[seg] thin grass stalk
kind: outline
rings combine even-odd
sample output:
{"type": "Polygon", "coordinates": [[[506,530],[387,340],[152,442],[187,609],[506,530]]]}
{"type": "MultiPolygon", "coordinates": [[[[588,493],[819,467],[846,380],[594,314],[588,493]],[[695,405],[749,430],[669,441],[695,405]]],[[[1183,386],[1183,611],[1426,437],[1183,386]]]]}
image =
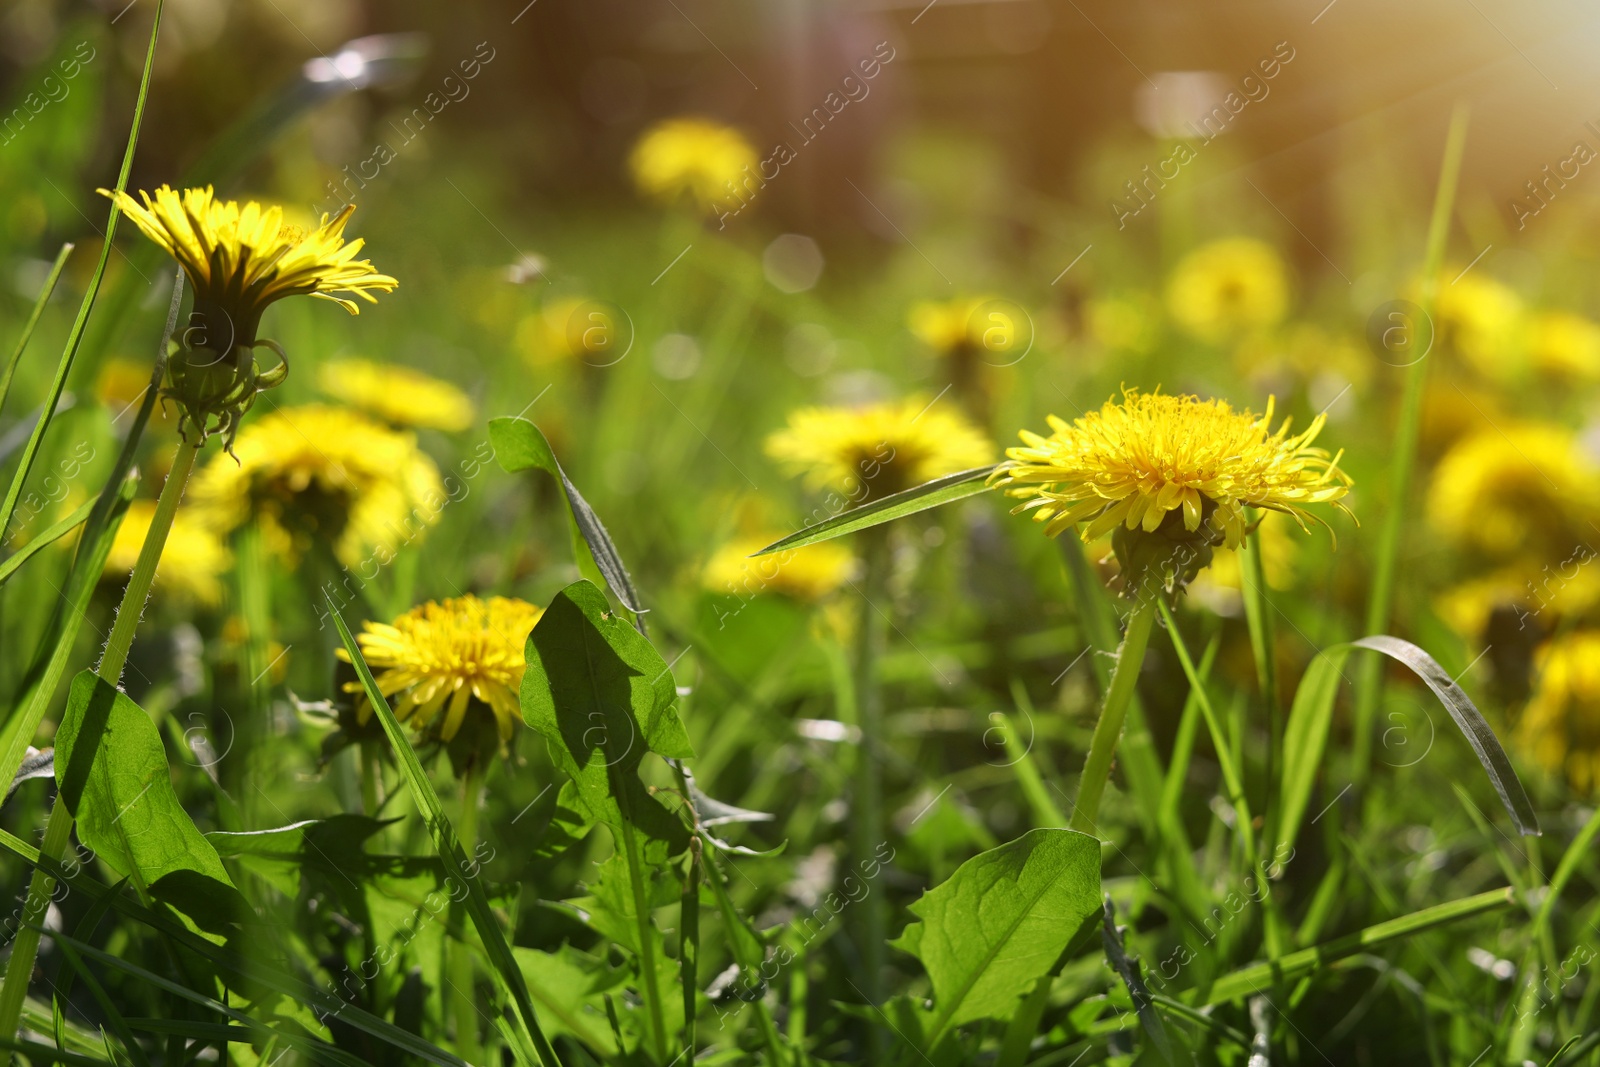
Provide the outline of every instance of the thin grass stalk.
{"type": "Polygon", "coordinates": [[[1269,963],[1283,953],[1287,934],[1285,924],[1273,898],[1269,878],[1261,857],[1253,823],[1253,818],[1241,776],[1227,737],[1176,623],[1164,601],[1158,601],[1160,612],[1183,670],[1211,735],[1229,799],[1235,810],[1235,822],[1246,861],[1262,892],[1259,900],[1262,906],[1265,945],[1269,963]]]}
{"type": "MultiPolygon", "coordinates": [[[[1386,633],[1391,619],[1400,546],[1407,516],[1412,510],[1407,503],[1417,457],[1422,408],[1429,365],[1426,351],[1407,367],[1399,422],[1391,455],[1391,481],[1387,513],[1379,542],[1365,625],[1366,635],[1386,633]]],[[[1448,131],[1428,233],[1421,282],[1421,309],[1430,345],[1435,335],[1432,320],[1436,304],[1438,284],[1462,161],[1469,112],[1464,102],[1455,107],[1448,131]]],[[[1385,659],[1366,657],[1357,684],[1353,778],[1359,794],[1370,768],[1373,723],[1381,693],[1385,659]]]]}
{"type": "Polygon", "coordinates": [[[54,290],[68,258],[75,246],[69,241],[63,245],[51,267],[44,284],[19,337],[17,344],[0,376],[0,411],[3,411],[16,370],[25,349],[54,290]]]}

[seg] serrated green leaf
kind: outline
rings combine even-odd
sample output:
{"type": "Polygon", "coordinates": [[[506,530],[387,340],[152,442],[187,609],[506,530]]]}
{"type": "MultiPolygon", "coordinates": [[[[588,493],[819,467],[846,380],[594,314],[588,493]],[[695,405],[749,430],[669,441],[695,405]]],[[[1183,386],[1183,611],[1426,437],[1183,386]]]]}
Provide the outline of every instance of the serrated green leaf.
{"type": "Polygon", "coordinates": [[[651,753],[670,758],[690,758],[694,754],[677,712],[675,684],[668,666],[647,640],[615,615],[598,587],[582,579],[560,592],[540,618],[528,639],[521,697],[525,722],[545,737],[554,762],[577,784],[571,800],[583,807],[592,819],[620,829],[625,820],[652,839],[666,843],[672,855],[687,847],[689,834],[681,819],[656,799],[637,775],[644,757],[651,753]]]}
{"type": "Polygon", "coordinates": [[[1069,829],[1034,829],[1015,840],[965,861],[946,882],[929,891],[909,909],[922,921],[910,924],[894,945],[920,958],[933,983],[936,1018],[929,1030],[931,1047],[956,1027],[979,1018],[1008,1018],[1037,979],[1048,972],[1067,948],[1094,930],[1101,915],[1100,844],[1094,837],[1069,829]]]}
{"type": "Polygon", "coordinates": [[[73,680],[64,717],[56,735],[56,775],[62,798],[77,821],[78,836],[114,870],[145,886],[154,898],[169,904],[210,935],[222,936],[249,911],[212,845],[201,834],[181,805],[170,781],[170,770],[158,730],[143,709],[115,687],[86,669],[73,680]]]}
{"type": "Polygon", "coordinates": [[[754,555],[761,556],[825,541],[985,492],[990,488],[986,481],[996,468],[991,466],[953,473],[825,519],[766,547],[754,555]]]}

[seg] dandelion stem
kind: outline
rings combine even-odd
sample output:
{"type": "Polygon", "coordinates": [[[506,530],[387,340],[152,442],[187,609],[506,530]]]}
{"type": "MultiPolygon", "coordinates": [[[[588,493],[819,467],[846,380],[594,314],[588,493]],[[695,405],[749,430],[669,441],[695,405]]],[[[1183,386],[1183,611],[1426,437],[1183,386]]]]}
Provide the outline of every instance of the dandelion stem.
{"type": "MultiPolygon", "coordinates": [[[[452,925],[456,940],[448,944],[449,963],[448,970],[449,1001],[458,1054],[470,1063],[480,1062],[477,1011],[474,998],[474,983],[472,954],[465,940],[465,907],[453,906],[452,925]]],[[[482,774],[475,760],[463,774],[461,813],[455,824],[458,841],[469,864],[473,862],[477,841],[478,815],[478,797],[482,774]]],[[[461,871],[461,877],[476,877],[476,870],[461,871]]]]}
{"type": "MultiPolygon", "coordinates": [[[[852,853],[856,865],[871,859],[885,840],[881,781],[876,760],[881,750],[882,701],[877,666],[886,642],[887,618],[884,611],[890,555],[887,527],[878,527],[862,531],[859,542],[864,567],[858,621],[854,684],[856,723],[861,735],[857,754],[852,853]]],[[[887,916],[881,892],[869,891],[859,904],[863,994],[873,1005],[881,1002],[887,928],[887,916]]],[[[869,1025],[869,1044],[874,1062],[881,1058],[883,1037],[880,1027],[869,1025]]]]}
{"type": "Polygon", "coordinates": [[[179,504],[203,442],[197,433],[194,441],[183,441],[178,447],[172,467],[165,482],[144,543],[118,609],[113,627],[97,671],[100,678],[114,685],[118,684],[163,550],[179,504]]]}
{"type": "Polygon", "coordinates": [[[1092,738],[1069,826],[1081,832],[1095,834],[1100,802],[1111,771],[1115,751],[1136,686],[1137,677],[1142,666],[1156,610],[1156,596],[1140,596],[1128,616],[1127,629],[1117,653],[1116,663],[1092,738]]]}

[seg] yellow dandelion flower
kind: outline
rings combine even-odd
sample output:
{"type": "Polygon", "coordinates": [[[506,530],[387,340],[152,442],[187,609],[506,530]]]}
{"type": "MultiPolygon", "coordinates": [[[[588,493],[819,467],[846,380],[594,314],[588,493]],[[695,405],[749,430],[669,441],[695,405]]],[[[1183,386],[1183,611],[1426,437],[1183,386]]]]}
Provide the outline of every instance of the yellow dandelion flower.
{"type": "MultiPolygon", "coordinates": [[[[400,699],[393,706],[397,719],[410,721],[419,733],[437,727],[437,737],[446,742],[453,739],[473,705],[493,713],[502,742],[510,740],[516,723],[521,722],[520,689],[525,667],[525,644],[543,610],[520,600],[495,596],[486,600],[470,595],[423,604],[397,617],[392,624],[367,622],[357,641],[384,697],[400,699]],[[434,723],[442,710],[443,720],[434,723]]],[[[363,696],[358,696],[358,717],[365,724],[373,711],[363,696]]],[[[361,694],[360,683],[346,683],[346,691],[361,694]]],[[[337,654],[348,662],[348,654],[341,649],[337,654]]]]}
{"type": "Polygon", "coordinates": [[[231,530],[253,515],[260,521],[268,544],[281,554],[296,560],[313,541],[329,545],[346,566],[357,566],[371,553],[380,566],[437,520],[445,500],[439,471],[409,432],[390,429],[357,412],[333,406],[309,405],[277,410],[249,424],[238,436],[235,457],[220,454],[200,473],[195,490],[196,501],[215,510],[221,525],[231,530]]]}
{"type": "Polygon", "coordinates": [[[1559,626],[1562,621],[1589,615],[1600,603],[1600,567],[1592,566],[1596,553],[1588,545],[1578,545],[1562,559],[1541,564],[1530,558],[1517,560],[1510,565],[1453,585],[1434,599],[1434,610],[1445,623],[1469,641],[1482,642],[1495,611],[1507,612],[1520,630],[1547,632],[1559,626]]]}
{"type": "Polygon", "coordinates": [[[813,603],[826,597],[848,582],[856,569],[852,552],[837,542],[826,542],[756,558],[751,555],[782,538],[782,532],[736,538],[716,551],[707,563],[702,573],[703,586],[710,591],[746,598],[765,593],[783,595],[804,603],[813,603]]]}
{"type": "Polygon", "coordinates": [[[454,385],[411,368],[356,359],[320,363],[317,370],[319,388],[327,395],[395,426],[429,428],[452,432],[464,430],[472,424],[476,414],[473,404],[464,392],[454,385]]]}
{"type": "Polygon", "coordinates": [[[1456,352],[1480,373],[1490,378],[1503,379],[1514,375],[1522,363],[1515,351],[1524,313],[1523,301],[1514,291],[1480,271],[1465,272],[1447,270],[1441,275],[1434,314],[1437,343],[1456,352]]]}
{"type": "Polygon", "coordinates": [[[631,152],[629,163],[634,183],[643,195],[668,204],[686,200],[709,215],[735,208],[743,201],[734,186],[741,188],[760,164],[757,152],[737,129],[706,119],[689,116],[662,121],[645,132],[631,152]]]}
{"type": "MultiPolygon", "coordinates": [[[[205,515],[193,508],[180,508],[176,513],[164,546],[156,580],[182,598],[210,606],[222,601],[221,577],[231,565],[230,553],[205,515]]],[[[156,501],[138,500],[131,503],[115,536],[103,569],[103,577],[109,581],[125,582],[136,564],[156,511],[156,501]]]]}
{"type": "Polygon", "coordinates": [[[1587,317],[1564,311],[1542,311],[1530,317],[1527,327],[1527,356],[1534,370],[1549,377],[1568,380],[1593,381],[1600,378],[1600,325],[1587,317]]]}
{"type": "Polygon", "coordinates": [[[1209,243],[1189,253],[1178,264],[1168,284],[1167,304],[1174,321],[1191,336],[1214,343],[1277,324],[1286,315],[1290,286],[1286,266],[1273,248],[1261,241],[1249,238],[1229,238],[1209,243]]]}
{"type": "Polygon", "coordinates": [[[913,397],[861,407],[807,407],[791,413],[786,428],[767,437],[766,453],[815,488],[831,488],[846,493],[855,504],[887,496],[941,476],[993,463],[994,446],[972,423],[955,411],[932,404],[924,397],[913,397]]]}
{"type": "Polygon", "coordinates": [[[1537,681],[1534,696],[1521,715],[1514,734],[1517,745],[1550,772],[1563,775],[1579,793],[1592,794],[1600,785],[1600,631],[1576,631],[1547,643],[1536,656],[1537,681]]]}
{"type": "Polygon", "coordinates": [[[579,362],[596,367],[610,366],[623,357],[631,336],[631,325],[620,310],[611,305],[581,297],[565,297],[552,300],[520,321],[515,333],[514,345],[535,369],[544,370],[557,365],[579,362]]]}
{"type": "Polygon", "coordinates": [[[375,303],[374,291],[392,292],[397,279],[378,273],[369,261],[355,258],[365,244],[361,238],[346,243],[342,233],[355,207],[349,204],[333,217],[323,214],[320,224],[309,232],[285,223],[281,207],[216,199],[211,186],[177,191],[163,184],[155,193],[141,192],[138,200],[128,193],[103,190],[147,237],[171,254],[183,268],[195,292],[195,307],[204,314],[220,308],[236,345],[254,345],[261,314],[269,304],[284,297],[307,294],[334,301],[354,315],[359,309],[352,297],[375,303]]]}
{"type": "Polygon", "coordinates": [[[1052,537],[1084,522],[1083,539],[1088,542],[1119,526],[1153,532],[1173,513],[1188,533],[1199,531],[1203,519],[1222,531],[1221,545],[1237,548],[1246,533],[1245,506],[1286,513],[1302,525],[1315,517],[1307,505],[1340,501],[1351,483],[1333,456],[1312,445],[1326,422],[1320,414],[1300,435],[1289,437],[1289,419],[1272,432],[1273,400],[1262,417],[1235,411],[1223,400],[1141,393],[1131,390],[1070,424],[1050,415],[1051,437],[1021,431],[1025,447],[1012,447],[994,479],[1010,495],[1024,500],[1013,513],[1031,512],[1052,537]]]}
{"type": "Polygon", "coordinates": [[[1584,456],[1574,434],[1563,427],[1547,424],[1502,424],[1477,431],[1457,441],[1436,465],[1427,501],[1427,512],[1433,527],[1455,546],[1502,559],[1521,554],[1534,544],[1543,556],[1557,558],[1585,539],[1586,518],[1595,514],[1600,497],[1596,466],[1584,456]]]}

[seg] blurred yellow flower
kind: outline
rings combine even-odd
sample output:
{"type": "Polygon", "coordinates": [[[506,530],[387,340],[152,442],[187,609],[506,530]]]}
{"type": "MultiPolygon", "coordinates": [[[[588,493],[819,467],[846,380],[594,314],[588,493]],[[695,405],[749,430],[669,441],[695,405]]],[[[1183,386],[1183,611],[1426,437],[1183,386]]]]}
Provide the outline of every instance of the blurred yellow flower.
{"type": "Polygon", "coordinates": [[[152,194],[142,191],[138,200],[129,194],[102,189],[146,236],[174,256],[189,277],[197,309],[225,311],[235,344],[254,345],[261,312],[271,303],[286,296],[308,294],[334,301],[354,315],[359,309],[352,297],[375,303],[374,291],[391,292],[398,284],[394,278],[378,273],[369,261],[355,259],[364,244],[362,238],[346,243],[342,233],[355,207],[350,204],[309,232],[284,222],[282,208],[216,199],[210,186],[177,191],[164,184],[152,194]]]}
{"type": "Polygon", "coordinates": [[[1120,295],[1097,296],[1087,300],[1084,309],[1084,327],[1090,339],[1108,350],[1141,354],[1152,351],[1159,335],[1160,306],[1155,298],[1146,293],[1129,293],[1120,295]]]}
{"type": "Polygon", "coordinates": [[[1557,637],[1541,648],[1536,658],[1536,682],[1534,696],[1523,711],[1514,733],[1517,744],[1548,771],[1563,775],[1575,790],[1589,795],[1600,785],[1600,632],[1584,630],[1557,637]]]}
{"type": "Polygon", "coordinates": [[[807,407],[792,412],[787,427],[767,437],[766,453],[813,488],[832,488],[845,493],[857,504],[887,496],[941,476],[994,462],[994,445],[962,415],[917,395],[903,399],[859,407],[807,407]]]}
{"type": "Polygon", "coordinates": [[[712,214],[741,201],[732,186],[759,166],[758,153],[737,129],[704,118],[681,117],[660,122],[645,132],[630,153],[629,165],[636,187],[647,197],[669,204],[685,199],[704,212],[712,214]]]}
{"type": "Polygon", "coordinates": [[[780,594],[808,604],[821,600],[845,584],[853,574],[855,563],[852,553],[837,541],[825,542],[754,559],[750,557],[785,534],[775,532],[738,538],[716,550],[701,573],[705,589],[744,598],[764,593],[780,594]]]}
{"type": "Polygon", "coordinates": [[[1320,414],[1302,434],[1288,438],[1289,419],[1272,432],[1273,402],[1261,418],[1234,410],[1224,401],[1130,391],[1070,424],[1050,415],[1051,437],[1020,431],[1025,447],[1010,448],[994,479],[1009,495],[1024,500],[1012,513],[1031,512],[1052,538],[1084,521],[1083,539],[1088,542],[1119,526],[1153,532],[1172,514],[1180,514],[1183,528],[1193,534],[1205,519],[1223,532],[1219,543],[1228,548],[1238,547],[1247,531],[1244,508],[1251,507],[1287,513],[1304,527],[1306,518],[1319,520],[1306,505],[1338,501],[1348,493],[1349,479],[1324,449],[1312,447],[1326,420],[1320,414]]]}
{"type": "Polygon", "coordinates": [[[1468,641],[1484,641],[1493,612],[1500,609],[1510,613],[1521,629],[1535,627],[1534,632],[1553,630],[1563,622],[1589,615],[1600,603],[1600,567],[1594,566],[1594,550],[1581,544],[1562,559],[1543,564],[1526,558],[1448,588],[1434,599],[1434,609],[1443,621],[1468,641]]]}
{"type": "MultiPolygon", "coordinates": [[[[476,707],[493,714],[502,743],[510,739],[516,724],[521,722],[520,689],[525,667],[525,645],[543,610],[520,600],[496,596],[484,600],[470,594],[461,597],[430,601],[399,615],[391,624],[366,622],[357,642],[385,698],[401,697],[393,708],[397,719],[410,722],[418,732],[434,732],[446,743],[456,736],[469,710],[476,707]],[[442,710],[443,720],[434,722],[442,710]]],[[[357,694],[358,720],[366,724],[373,712],[358,681],[345,684],[345,690],[357,694]]],[[[341,648],[337,654],[348,663],[349,655],[341,648]]]]}
{"type": "Polygon", "coordinates": [[[1600,325],[1583,316],[1563,311],[1543,311],[1532,315],[1528,321],[1526,343],[1529,362],[1536,372],[1549,377],[1568,380],[1593,381],[1600,378],[1600,325]]]}
{"type": "Polygon", "coordinates": [[[1288,307],[1289,283],[1286,267],[1272,246],[1252,238],[1228,238],[1212,242],[1189,253],[1177,265],[1167,287],[1167,306],[1175,322],[1186,332],[1199,339],[1214,343],[1274,325],[1284,318],[1288,307]]]}
{"type": "Polygon", "coordinates": [[[919,301],[911,307],[907,316],[907,325],[913,335],[936,354],[945,355],[981,347],[987,323],[974,322],[974,317],[984,305],[995,298],[980,296],[942,301],[919,301]]]}
{"type": "MultiPolygon", "coordinates": [[[[151,382],[152,368],[149,363],[114,356],[103,364],[95,382],[94,393],[97,402],[107,409],[114,421],[126,415],[128,422],[118,424],[124,428],[129,425],[151,382]]],[[[152,410],[146,431],[176,431],[178,420],[166,404],[156,403],[152,410]]]]}
{"type": "Polygon", "coordinates": [[[468,396],[455,385],[411,368],[365,360],[352,359],[322,363],[317,368],[318,385],[324,393],[345,404],[361,410],[395,426],[429,428],[452,432],[462,431],[471,425],[476,413],[468,396]]]}
{"type": "Polygon", "coordinates": [[[1480,430],[1458,440],[1436,465],[1427,501],[1427,514],[1434,528],[1454,546],[1501,558],[1520,555],[1537,545],[1541,555],[1556,558],[1586,538],[1584,531],[1600,500],[1596,465],[1584,456],[1572,431],[1553,424],[1506,424],[1480,430]]]}
{"type": "MultiPolygon", "coordinates": [[[[1242,608],[1241,594],[1245,588],[1241,549],[1215,551],[1209,566],[1196,579],[1190,587],[1190,595],[1221,614],[1236,615],[1242,608]]],[[[1292,537],[1284,521],[1269,514],[1262,518],[1255,532],[1268,588],[1279,590],[1288,589],[1292,583],[1302,544],[1292,537]]]]}
{"type": "Polygon", "coordinates": [[[1520,365],[1516,350],[1524,310],[1523,301],[1514,291],[1480,271],[1459,272],[1447,270],[1441,275],[1435,310],[1437,343],[1455,351],[1480,373],[1488,377],[1501,380],[1514,376],[1520,365]]]}
{"type": "Polygon", "coordinates": [[[523,318],[517,328],[513,343],[535,369],[545,370],[557,365],[578,362],[597,367],[609,366],[625,355],[626,344],[630,340],[631,324],[621,320],[618,310],[611,305],[581,297],[565,297],[552,300],[523,318]]]}
{"type": "MultiPolygon", "coordinates": [[[[221,578],[231,564],[230,554],[205,514],[193,508],[180,508],[176,513],[161,555],[156,581],[182,598],[212,606],[222,602],[221,578]]],[[[156,511],[156,501],[137,500],[131,503],[115,536],[103,570],[103,577],[108,581],[125,582],[136,564],[156,511]]]]}
{"type": "Polygon", "coordinates": [[[271,548],[295,560],[314,542],[331,545],[338,559],[351,567],[376,550],[380,565],[438,519],[445,500],[438,468],[418,447],[412,433],[390,429],[357,412],[333,406],[311,405],[277,410],[247,425],[236,442],[237,458],[220,453],[197,477],[196,502],[213,509],[221,526],[231,530],[255,515],[271,548]]]}

